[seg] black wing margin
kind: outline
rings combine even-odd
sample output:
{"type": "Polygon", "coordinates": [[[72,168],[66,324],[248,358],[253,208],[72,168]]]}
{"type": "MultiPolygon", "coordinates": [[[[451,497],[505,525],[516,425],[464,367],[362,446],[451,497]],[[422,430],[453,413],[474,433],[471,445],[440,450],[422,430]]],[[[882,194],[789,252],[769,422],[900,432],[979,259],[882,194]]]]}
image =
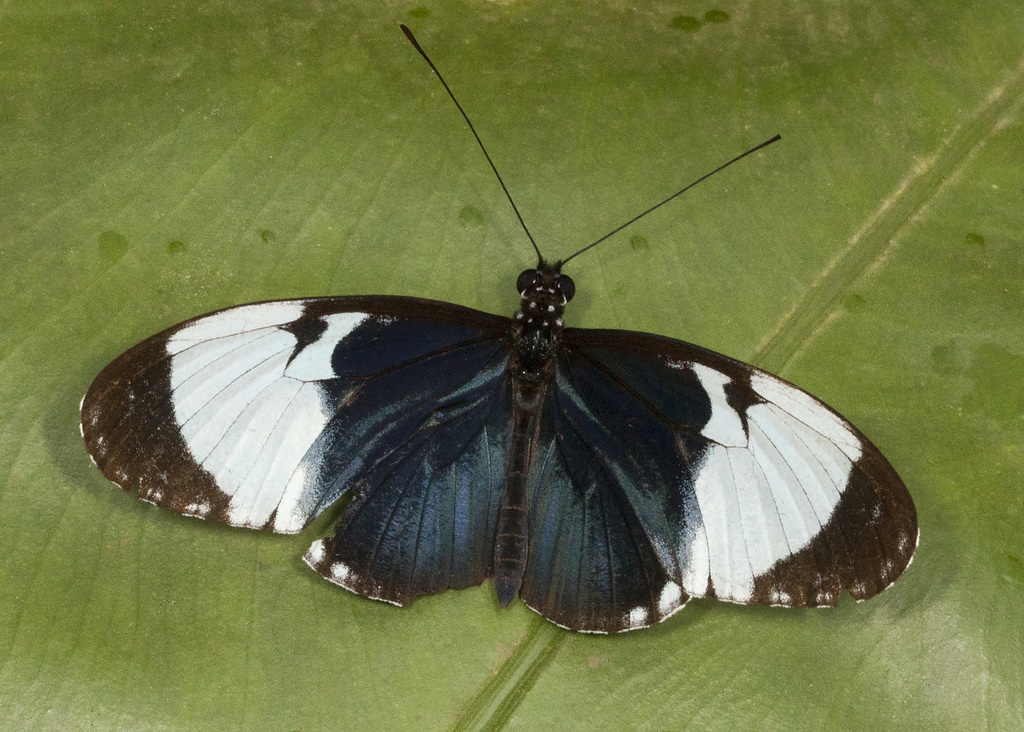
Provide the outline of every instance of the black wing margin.
{"type": "Polygon", "coordinates": [[[530,555],[521,596],[528,605],[560,625],[584,631],[613,632],[644,627],[672,615],[691,596],[716,598],[739,603],[807,607],[835,605],[843,589],[862,601],[889,587],[910,563],[918,538],[916,512],[909,493],[889,463],[864,435],[824,404],[788,382],[724,356],[681,341],[635,332],[567,329],[555,387],[549,396],[545,454],[538,461],[531,498],[530,555]]]}

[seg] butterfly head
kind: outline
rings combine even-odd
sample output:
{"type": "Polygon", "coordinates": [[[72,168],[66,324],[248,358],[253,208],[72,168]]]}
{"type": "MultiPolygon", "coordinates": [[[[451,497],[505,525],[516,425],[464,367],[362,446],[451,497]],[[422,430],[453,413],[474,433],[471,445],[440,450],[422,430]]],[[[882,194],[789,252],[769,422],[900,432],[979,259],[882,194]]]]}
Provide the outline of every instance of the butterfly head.
{"type": "Polygon", "coordinates": [[[561,262],[551,263],[541,260],[537,267],[523,271],[518,277],[517,286],[522,298],[521,311],[516,314],[516,321],[529,329],[558,330],[562,328],[562,316],[566,304],[575,295],[575,285],[571,278],[560,272],[561,262]]]}
{"type": "Polygon", "coordinates": [[[551,263],[541,260],[536,268],[532,268],[522,271],[517,280],[517,288],[524,302],[536,301],[539,307],[542,303],[548,305],[553,304],[561,309],[572,299],[575,293],[575,285],[570,276],[560,273],[562,262],[551,263]]]}

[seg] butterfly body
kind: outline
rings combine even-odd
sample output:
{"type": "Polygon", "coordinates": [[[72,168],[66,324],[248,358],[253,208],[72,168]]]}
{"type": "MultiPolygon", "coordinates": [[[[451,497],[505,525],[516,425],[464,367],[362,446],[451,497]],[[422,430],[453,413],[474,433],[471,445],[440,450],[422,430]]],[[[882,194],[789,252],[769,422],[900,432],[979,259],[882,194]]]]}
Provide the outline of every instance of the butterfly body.
{"type": "Polygon", "coordinates": [[[541,260],[537,269],[523,271],[517,282],[522,301],[522,308],[514,317],[511,330],[512,356],[510,367],[514,413],[510,443],[509,470],[499,513],[494,558],[495,589],[502,607],[506,607],[519,591],[525,570],[529,548],[528,483],[534,458],[537,454],[541,414],[548,387],[555,377],[555,357],[561,345],[564,307],[576,290],[572,280],[560,274],[560,264],[551,265],[541,260]]]}

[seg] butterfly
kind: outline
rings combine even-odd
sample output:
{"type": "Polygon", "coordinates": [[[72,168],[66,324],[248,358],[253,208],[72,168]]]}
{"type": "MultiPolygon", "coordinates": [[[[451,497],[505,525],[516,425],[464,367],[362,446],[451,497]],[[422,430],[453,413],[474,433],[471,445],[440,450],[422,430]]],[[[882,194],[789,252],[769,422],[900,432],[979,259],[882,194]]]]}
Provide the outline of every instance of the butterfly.
{"type": "MultiPolygon", "coordinates": [[[[590,246],[561,262],[540,261],[517,277],[522,309],[509,318],[428,299],[391,296],[349,296],[270,301],[232,307],[182,322],[134,346],[101,371],[80,403],[81,429],[88,453],[106,477],[143,500],[185,515],[282,533],[296,533],[345,496],[348,501],[330,535],[312,543],[303,560],[329,581],[364,596],[402,606],[421,595],[478,585],[490,577],[502,607],[517,597],[552,623],[575,631],[609,633],[642,628],[666,619],[695,597],[790,607],[835,606],[843,590],[862,601],[889,587],[911,562],[918,538],[915,506],[903,482],[877,448],[842,416],[798,387],[755,367],[689,343],[646,333],[565,327],[562,315],[576,288],[561,267],[590,246]]],[[[410,41],[445,82],[407,28],[410,41]]]]}

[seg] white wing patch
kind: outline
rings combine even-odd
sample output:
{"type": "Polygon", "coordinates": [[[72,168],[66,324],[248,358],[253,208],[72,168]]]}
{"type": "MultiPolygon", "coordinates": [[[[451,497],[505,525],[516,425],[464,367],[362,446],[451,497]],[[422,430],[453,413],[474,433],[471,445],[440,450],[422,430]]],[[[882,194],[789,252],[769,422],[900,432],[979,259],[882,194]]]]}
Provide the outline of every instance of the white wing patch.
{"type": "Polygon", "coordinates": [[[763,373],[756,373],[751,376],[751,387],[763,398],[782,409],[841,449],[853,461],[858,460],[862,452],[860,441],[853,433],[842,419],[808,394],[780,380],[763,373]]]}
{"type": "Polygon", "coordinates": [[[682,588],[670,579],[662,589],[659,595],[658,609],[659,613],[663,619],[672,614],[683,606],[682,595],[682,588]]]}
{"type": "Polygon", "coordinates": [[[273,328],[256,335],[247,333],[222,338],[212,342],[200,342],[186,352],[191,358],[187,364],[188,370],[196,370],[185,378],[185,371],[178,368],[179,356],[171,359],[171,386],[176,417],[181,425],[187,423],[202,410],[206,413],[198,421],[208,423],[212,416],[208,407],[232,400],[246,405],[260,392],[266,383],[280,376],[296,340],[291,334],[273,328]],[[230,341],[233,348],[226,352],[221,352],[225,341],[230,341]]]}
{"type": "Polygon", "coordinates": [[[637,606],[630,611],[624,619],[623,626],[628,629],[637,629],[645,627],[649,625],[648,620],[648,609],[642,606],[637,606]]]}
{"type": "Polygon", "coordinates": [[[703,436],[725,446],[745,446],[747,440],[740,417],[727,402],[724,388],[731,380],[728,376],[702,364],[693,363],[688,365],[696,375],[711,401],[711,418],[701,431],[703,436]]]}
{"type": "Polygon", "coordinates": [[[752,374],[751,387],[767,402],[751,405],[746,411],[747,433],[743,432],[739,414],[726,402],[724,389],[730,378],[702,364],[691,365],[711,400],[711,417],[701,434],[715,442],[705,454],[693,485],[701,514],[700,525],[678,550],[683,562],[683,589],[693,596],[705,596],[710,582],[717,598],[739,602],[751,601],[755,578],[808,545],[828,521],[846,487],[853,465],[862,453],[860,441],[842,420],[807,394],[767,375],[752,374]]]}
{"type": "Polygon", "coordinates": [[[363,313],[339,313],[322,318],[327,322],[327,328],[317,341],[303,349],[294,359],[285,372],[285,376],[305,381],[313,381],[333,378],[334,374],[331,368],[331,360],[335,346],[346,338],[355,328],[370,316],[363,313]]]}
{"type": "Polygon", "coordinates": [[[253,304],[231,308],[200,318],[174,334],[168,343],[168,352],[174,354],[194,343],[257,330],[294,321],[303,315],[303,306],[301,302],[291,301],[279,301],[253,304]]]}
{"type": "Polygon", "coordinates": [[[174,415],[184,442],[194,460],[212,476],[220,490],[229,497],[228,518],[232,525],[262,528],[274,516],[273,530],[287,534],[300,530],[309,516],[302,508],[304,495],[315,488],[313,475],[302,462],[334,413],[315,381],[332,378],[331,359],[335,346],[370,316],[362,313],[341,313],[324,317],[327,326],[322,335],[293,358],[298,342],[294,334],[278,327],[302,317],[301,303],[272,303],[239,307],[200,320],[182,329],[168,340],[167,350],[171,357],[170,377],[174,415]]]}

